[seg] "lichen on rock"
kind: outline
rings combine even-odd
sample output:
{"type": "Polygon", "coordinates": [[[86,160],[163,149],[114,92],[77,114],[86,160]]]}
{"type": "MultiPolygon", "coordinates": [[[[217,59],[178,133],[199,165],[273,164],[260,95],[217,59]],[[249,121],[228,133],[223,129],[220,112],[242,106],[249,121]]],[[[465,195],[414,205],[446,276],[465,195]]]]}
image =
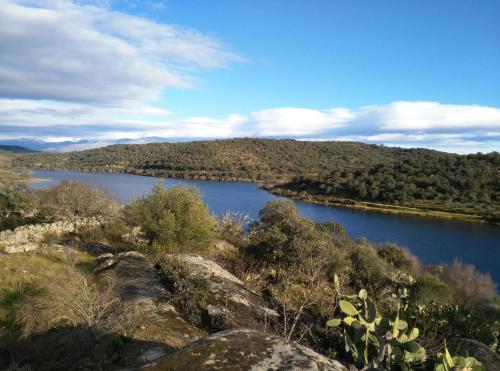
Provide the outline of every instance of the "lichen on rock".
{"type": "Polygon", "coordinates": [[[159,359],[144,368],[148,370],[214,370],[322,370],[347,371],[345,367],[337,361],[329,359],[303,346],[287,341],[283,338],[246,329],[235,329],[214,334],[183,347],[168,355],[159,359]]]}

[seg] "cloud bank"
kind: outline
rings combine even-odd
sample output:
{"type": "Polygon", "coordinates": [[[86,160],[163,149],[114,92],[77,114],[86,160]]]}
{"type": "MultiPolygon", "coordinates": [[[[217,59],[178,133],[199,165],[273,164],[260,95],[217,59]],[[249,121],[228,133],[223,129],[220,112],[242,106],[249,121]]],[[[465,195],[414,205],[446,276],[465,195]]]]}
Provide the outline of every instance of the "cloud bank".
{"type": "Polygon", "coordinates": [[[99,141],[103,145],[124,138],[139,141],[143,138],[153,137],[178,140],[191,138],[200,139],[243,137],[264,137],[293,138],[307,140],[345,140],[408,147],[424,147],[459,153],[488,152],[500,149],[500,108],[471,105],[447,105],[434,102],[396,102],[384,105],[375,105],[352,110],[345,108],[335,108],[323,110],[290,107],[260,110],[247,115],[233,114],[223,118],[194,117],[178,120],[168,120],[168,112],[153,108],[113,109],[104,116],[100,109],[89,108],[85,105],[9,100],[2,100],[0,104],[1,139],[28,138],[32,137],[49,141],[73,141],[88,139],[99,141]],[[140,118],[134,118],[134,114],[140,114],[140,118]]]}
{"type": "Polygon", "coordinates": [[[11,98],[80,102],[111,106],[136,104],[137,102],[154,101],[165,88],[187,88],[192,85],[193,75],[200,69],[225,67],[230,62],[240,60],[240,56],[224,47],[218,40],[190,28],[158,23],[142,18],[91,5],[79,5],[69,1],[13,1],[1,0],[0,5],[0,98],[11,98]]]}

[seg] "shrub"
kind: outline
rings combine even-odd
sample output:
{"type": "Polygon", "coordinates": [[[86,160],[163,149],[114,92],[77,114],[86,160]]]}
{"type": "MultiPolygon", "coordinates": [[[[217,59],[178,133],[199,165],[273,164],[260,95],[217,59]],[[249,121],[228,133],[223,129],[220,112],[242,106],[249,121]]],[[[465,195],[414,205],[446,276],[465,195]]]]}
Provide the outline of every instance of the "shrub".
{"type": "Polygon", "coordinates": [[[350,257],[352,262],[352,267],[351,282],[356,289],[359,289],[365,287],[370,290],[376,292],[383,287],[385,274],[388,270],[388,264],[381,258],[378,255],[371,245],[364,244],[362,243],[355,247],[352,252],[350,257]]]}
{"type": "Polygon", "coordinates": [[[34,209],[35,199],[33,192],[23,183],[11,181],[0,185],[0,219],[7,218],[12,215],[22,215],[34,209]]]}
{"type": "Polygon", "coordinates": [[[250,227],[250,238],[249,245],[245,250],[248,255],[265,264],[276,264],[293,265],[298,262],[303,249],[307,249],[315,253],[319,257],[331,255],[337,244],[337,240],[335,236],[328,228],[305,219],[300,216],[292,201],[269,201],[259,213],[259,218],[250,227]]]}
{"type": "Polygon", "coordinates": [[[199,191],[193,187],[174,186],[166,189],[160,180],[155,186],[152,192],[144,197],[133,202],[128,206],[126,212],[128,220],[135,225],[140,226],[151,246],[170,251],[197,252],[205,250],[213,243],[215,226],[214,218],[209,214],[207,206],[203,202],[199,191]]]}
{"type": "Polygon", "coordinates": [[[77,182],[64,181],[56,186],[44,191],[40,191],[39,198],[40,205],[39,208],[41,216],[48,221],[62,220],[71,222],[76,227],[80,222],[95,221],[102,225],[108,220],[114,217],[118,212],[118,205],[112,198],[102,191],[77,182]]]}
{"type": "Polygon", "coordinates": [[[26,224],[29,220],[28,215],[33,212],[36,203],[36,199],[33,193],[25,184],[12,181],[0,182],[0,230],[10,229],[14,229],[21,225],[26,224]]]}
{"type": "Polygon", "coordinates": [[[104,238],[104,234],[102,228],[99,226],[87,225],[83,225],[77,228],[78,235],[82,243],[97,242],[101,242],[104,238]]]}
{"type": "Polygon", "coordinates": [[[473,265],[465,265],[458,261],[455,261],[452,266],[445,269],[442,275],[443,280],[454,290],[454,302],[467,308],[477,308],[490,299],[495,295],[495,285],[489,275],[478,273],[473,265]]]}
{"type": "Polygon", "coordinates": [[[115,218],[104,225],[103,232],[104,236],[108,243],[115,244],[119,244],[123,243],[123,236],[130,232],[130,228],[125,222],[125,221],[120,218],[115,218]]]}
{"type": "Polygon", "coordinates": [[[453,290],[448,286],[438,277],[428,272],[426,272],[417,278],[412,291],[412,299],[419,304],[432,304],[430,303],[445,304],[450,303],[453,297],[453,290]]]}
{"type": "Polygon", "coordinates": [[[395,268],[406,271],[410,271],[412,268],[412,263],[407,257],[401,248],[395,245],[391,244],[386,244],[379,247],[377,252],[380,257],[390,264],[395,268]]]}
{"type": "Polygon", "coordinates": [[[250,221],[250,217],[248,214],[237,212],[226,212],[220,216],[220,217],[217,221],[217,234],[218,238],[225,240],[235,245],[241,245],[244,241],[246,237],[245,234],[245,229],[248,225],[250,221]]]}
{"type": "Polygon", "coordinates": [[[162,254],[156,258],[156,266],[159,275],[163,283],[172,294],[172,303],[186,321],[199,325],[202,319],[202,314],[206,306],[209,293],[209,285],[206,279],[198,275],[190,273],[188,268],[182,261],[177,258],[162,254]]]}

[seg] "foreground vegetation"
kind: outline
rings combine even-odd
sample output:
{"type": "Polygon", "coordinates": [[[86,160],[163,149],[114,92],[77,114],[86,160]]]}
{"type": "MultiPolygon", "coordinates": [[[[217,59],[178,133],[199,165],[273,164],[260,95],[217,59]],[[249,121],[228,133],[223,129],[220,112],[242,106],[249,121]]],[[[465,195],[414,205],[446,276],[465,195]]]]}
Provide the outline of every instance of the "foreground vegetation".
{"type": "Polygon", "coordinates": [[[232,213],[217,217],[210,215],[197,190],[177,186],[167,189],[159,182],[151,193],[121,208],[106,194],[77,183],[64,182],[53,188],[35,193],[15,182],[2,186],[2,224],[16,214],[15,225],[66,220],[74,225],[73,231],[62,235],[45,235],[42,248],[30,253],[3,255],[0,260],[0,349],[7,354],[15,354],[21,348],[30,355],[22,362],[33,365],[42,356],[36,346],[42,338],[44,357],[59,346],[58,364],[45,366],[46,370],[63,368],[67,348],[61,348],[51,335],[69,328],[89,329],[91,343],[106,328],[112,328],[117,337],[112,341],[113,357],[105,362],[116,362],[123,357],[120,340],[133,336],[128,321],[113,290],[113,280],[98,280],[92,272],[98,269],[99,260],[83,251],[86,243],[101,242],[125,250],[142,251],[154,265],[158,276],[171,295],[170,302],[187,322],[209,332],[218,328],[205,320],[210,285],[207,279],[192,273],[179,258],[186,254],[199,254],[218,263],[263,297],[269,308],[278,313],[278,320],[263,324],[263,330],[303,344],[325,355],[357,368],[372,366],[388,369],[468,369],[480,370],[481,366],[471,358],[452,357],[444,344],[458,338],[474,339],[484,344],[494,352],[499,353],[500,301],[491,278],[458,261],[450,266],[424,266],[410,252],[392,244],[374,245],[365,240],[352,240],[344,232],[342,226],[334,223],[315,223],[301,217],[291,201],[270,201],[253,222],[244,215],[232,213]],[[233,247],[226,249],[215,249],[215,239],[229,241],[233,247]]]}
{"type": "Polygon", "coordinates": [[[30,168],[63,169],[89,171],[124,172],[136,174],[195,179],[257,181],[278,183],[268,189],[275,193],[306,200],[344,206],[371,208],[393,212],[460,218],[498,223],[500,219],[500,157],[498,153],[467,155],[458,155],[423,149],[404,149],[350,142],[304,142],[289,140],[236,139],[182,143],[162,143],[138,145],[117,145],[91,150],[60,154],[41,153],[21,154],[17,155],[14,162],[15,166],[30,168]]]}

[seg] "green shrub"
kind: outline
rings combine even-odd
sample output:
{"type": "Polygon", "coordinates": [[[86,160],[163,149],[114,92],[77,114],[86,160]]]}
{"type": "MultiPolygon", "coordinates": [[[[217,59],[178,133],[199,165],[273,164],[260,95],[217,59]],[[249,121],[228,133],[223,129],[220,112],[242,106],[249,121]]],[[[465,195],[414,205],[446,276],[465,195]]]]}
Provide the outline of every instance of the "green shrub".
{"type": "Polygon", "coordinates": [[[365,287],[370,290],[376,292],[381,289],[384,285],[385,274],[388,270],[388,264],[383,259],[379,257],[376,251],[369,245],[364,244],[360,244],[353,249],[350,257],[352,262],[351,282],[356,289],[359,289],[365,287]]]}
{"type": "Polygon", "coordinates": [[[453,297],[453,290],[448,286],[438,277],[428,272],[426,272],[417,278],[412,291],[412,298],[415,303],[422,304],[432,304],[430,303],[445,304],[450,303],[453,297]]]}
{"type": "Polygon", "coordinates": [[[378,251],[378,255],[388,263],[392,265],[395,268],[406,271],[410,271],[412,268],[412,262],[408,259],[403,250],[395,245],[391,244],[386,244],[379,247],[378,251]]]}
{"type": "Polygon", "coordinates": [[[210,294],[208,281],[204,278],[198,275],[189,272],[188,268],[180,259],[162,254],[156,258],[156,267],[161,280],[166,287],[172,294],[172,303],[176,308],[185,320],[191,323],[199,325],[202,320],[202,315],[207,303],[209,292],[210,294]]]}
{"type": "Polygon", "coordinates": [[[36,204],[36,198],[33,192],[23,183],[11,181],[2,182],[0,179],[0,230],[14,229],[29,222],[31,218],[27,216],[33,212],[36,204]]]}
{"type": "Polygon", "coordinates": [[[104,225],[103,230],[104,237],[108,243],[113,244],[123,244],[122,236],[130,232],[130,228],[125,222],[125,221],[120,218],[114,218],[108,222],[104,225]]]}
{"type": "Polygon", "coordinates": [[[206,204],[202,201],[200,193],[195,187],[176,186],[166,189],[161,181],[155,185],[152,192],[144,197],[132,202],[127,208],[126,212],[128,220],[134,225],[140,226],[150,246],[156,249],[181,252],[196,252],[203,251],[209,248],[213,242],[215,226],[214,218],[209,213],[206,204]]]}
{"type": "Polygon", "coordinates": [[[302,250],[306,249],[312,252],[318,257],[324,258],[330,255],[337,246],[337,239],[330,229],[323,225],[319,225],[300,216],[292,201],[269,201],[259,213],[259,218],[250,227],[250,240],[245,252],[257,261],[266,264],[281,264],[294,266],[304,254],[302,250]]]}

